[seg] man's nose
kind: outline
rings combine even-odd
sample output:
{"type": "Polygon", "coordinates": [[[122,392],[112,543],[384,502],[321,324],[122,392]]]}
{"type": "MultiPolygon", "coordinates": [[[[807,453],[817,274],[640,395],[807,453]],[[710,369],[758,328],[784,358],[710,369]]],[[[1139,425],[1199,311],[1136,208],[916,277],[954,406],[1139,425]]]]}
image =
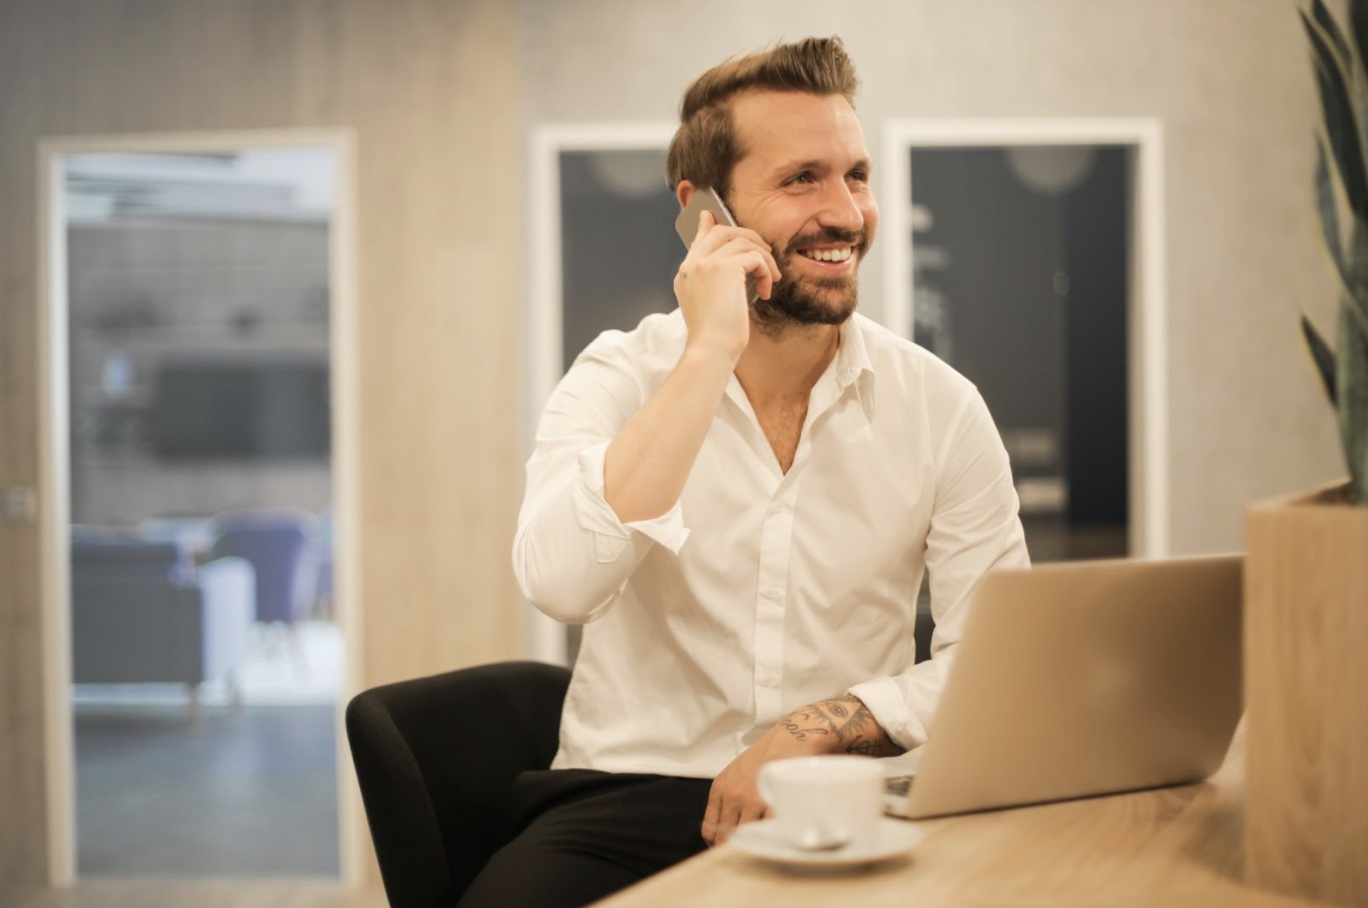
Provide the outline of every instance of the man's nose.
{"type": "Polygon", "coordinates": [[[825,227],[833,227],[852,231],[864,229],[864,213],[857,203],[849,187],[843,180],[831,185],[824,194],[823,207],[819,215],[819,223],[825,227]]]}

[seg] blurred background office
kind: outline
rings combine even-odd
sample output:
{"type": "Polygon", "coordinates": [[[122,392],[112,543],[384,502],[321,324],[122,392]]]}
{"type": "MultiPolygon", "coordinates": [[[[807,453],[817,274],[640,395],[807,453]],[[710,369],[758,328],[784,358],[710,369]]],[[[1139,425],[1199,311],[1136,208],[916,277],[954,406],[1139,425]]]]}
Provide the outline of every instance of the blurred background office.
{"type": "MultiPolygon", "coordinates": [[[[1149,538],[1177,555],[1239,548],[1242,507],[1341,472],[1331,419],[1300,347],[1295,315],[1300,308],[1324,320],[1333,303],[1332,279],[1317,247],[1309,178],[1318,120],[1295,0],[872,0],[861,4],[629,0],[0,0],[0,890],[46,885],[63,842],[79,841],[86,793],[53,787],[54,750],[73,737],[52,725],[54,693],[97,735],[130,721],[181,734],[194,766],[233,749],[203,745],[216,726],[321,705],[315,725],[291,721],[262,733],[267,741],[303,734],[318,773],[308,785],[341,793],[321,813],[276,824],[323,844],[306,866],[216,868],[218,873],[370,879],[362,850],[349,846],[346,765],[328,728],[334,706],[355,688],[497,659],[524,657],[544,643],[506,568],[532,423],[547,382],[599,327],[630,327],[646,311],[669,307],[670,255],[680,255],[662,183],[651,180],[679,97],[688,80],[730,54],[809,34],[841,34],[865,83],[858,102],[878,184],[901,169],[910,193],[881,204],[901,207],[906,233],[883,233],[861,274],[861,311],[911,335],[1003,396],[1000,418],[1046,552],[1061,556],[1143,551],[1133,532],[1137,470],[1164,477],[1149,538]],[[69,583],[72,608],[81,587],[74,558],[89,547],[134,543],[163,546],[158,576],[186,594],[251,587],[234,670],[197,688],[53,676],[54,642],[74,616],[53,617],[69,583]],[[1136,258],[1138,145],[1126,142],[1047,143],[1047,155],[1022,154],[1010,140],[981,147],[922,148],[888,141],[897,123],[1146,120],[1158,123],[1161,233],[1143,265],[1136,258]],[[1144,299],[1162,299],[1160,464],[1137,463],[1131,419],[1106,421],[1106,411],[1135,404],[1136,330],[1144,299]],[[257,621],[267,570],[234,530],[292,516],[299,547],[290,622],[257,621]],[[252,171],[253,135],[340,136],[341,163],[314,162],[303,176],[252,171]],[[138,200],[176,199],[150,188],[157,180],[237,187],[228,200],[256,198],[270,210],[208,219],[203,211],[137,209],[138,200]],[[152,180],[144,160],[110,160],[111,145],[133,140],[139,155],[176,156],[137,137],[172,137],[200,149],[152,180]],[[1110,397],[1079,402],[1071,357],[1106,338],[1119,358],[1089,387],[1110,397]],[[611,226],[661,221],[632,264],[597,263],[611,226]],[[1021,198],[1019,229],[1055,239],[1029,244],[991,232],[994,203],[1021,198]],[[69,498],[54,498],[53,425],[69,426],[69,498]],[[258,405],[286,407],[195,429],[198,414],[233,411],[254,386],[258,405]],[[54,200],[80,188],[40,180],[40,161],[56,161],[62,180],[84,182],[84,207],[54,200]],[[1032,244],[995,286],[1022,285],[1017,298],[980,280],[1032,244]],[[1102,451],[1122,452],[1108,474],[1078,478],[1102,451]],[[1092,300],[1111,308],[1101,327],[1078,320],[1092,300]],[[70,395],[53,395],[50,366],[62,361],[70,395]],[[53,280],[44,251],[63,246],[62,280],[53,280]],[[309,194],[320,173],[336,192],[325,205],[309,194]],[[1078,212],[1100,210],[1107,228],[1081,228],[1078,212]],[[1018,368],[1035,395],[1012,402],[1018,368]],[[1108,256],[1117,262],[1109,278],[1087,268],[1108,256]],[[309,644],[269,625],[310,628],[309,644]],[[281,694],[280,670],[306,693],[281,694]]],[[[171,875],[202,870],[188,862],[127,872],[171,875]]]]}

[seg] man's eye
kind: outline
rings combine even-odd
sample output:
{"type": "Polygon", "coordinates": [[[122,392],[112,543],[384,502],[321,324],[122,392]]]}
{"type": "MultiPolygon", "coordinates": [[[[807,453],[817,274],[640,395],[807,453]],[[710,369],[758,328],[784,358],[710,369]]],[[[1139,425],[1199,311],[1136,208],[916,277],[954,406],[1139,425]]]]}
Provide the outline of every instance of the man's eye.
{"type": "Polygon", "coordinates": [[[847,179],[863,183],[868,181],[868,173],[863,170],[854,170],[847,175],[847,179]]]}
{"type": "Polygon", "coordinates": [[[812,174],[808,172],[803,172],[791,178],[789,182],[792,184],[807,184],[813,182],[812,174]]]}

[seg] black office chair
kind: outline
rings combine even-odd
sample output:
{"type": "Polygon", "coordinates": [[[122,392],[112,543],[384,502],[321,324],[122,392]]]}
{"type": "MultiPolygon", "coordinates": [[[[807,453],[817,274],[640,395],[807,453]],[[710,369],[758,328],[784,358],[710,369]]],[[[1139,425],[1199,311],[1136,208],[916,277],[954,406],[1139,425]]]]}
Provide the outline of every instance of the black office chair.
{"type": "Polygon", "coordinates": [[[499,845],[500,817],[513,779],[524,770],[548,768],[557,749],[560,714],[571,672],[562,667],[533,662],[507,662],[485,665],[377,687],[355,696],[346,709],[346,730],[387,898],[392,908],[452,908],[499,845]]]}

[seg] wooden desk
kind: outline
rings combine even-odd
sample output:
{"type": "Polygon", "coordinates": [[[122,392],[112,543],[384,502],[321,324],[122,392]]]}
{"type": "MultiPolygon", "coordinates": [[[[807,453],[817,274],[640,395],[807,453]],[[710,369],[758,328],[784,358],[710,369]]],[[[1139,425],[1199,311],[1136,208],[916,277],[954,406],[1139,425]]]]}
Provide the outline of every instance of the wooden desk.
{"type": "Polygon", "coordinates": [[[1221,770],[1204,784],[919,822],[926,836],[910,855],[850,875],[795,875],[723,845],[599,903],[600,908],[661,908],[665,906],[729,906],[803,908],[859,904],[861,908],[962,905],[1077,905],[1288,906],[1313,904],[1245,887],[1241,880],[1242,842],[1243,734],[1240,730],[1221,770]]]}

